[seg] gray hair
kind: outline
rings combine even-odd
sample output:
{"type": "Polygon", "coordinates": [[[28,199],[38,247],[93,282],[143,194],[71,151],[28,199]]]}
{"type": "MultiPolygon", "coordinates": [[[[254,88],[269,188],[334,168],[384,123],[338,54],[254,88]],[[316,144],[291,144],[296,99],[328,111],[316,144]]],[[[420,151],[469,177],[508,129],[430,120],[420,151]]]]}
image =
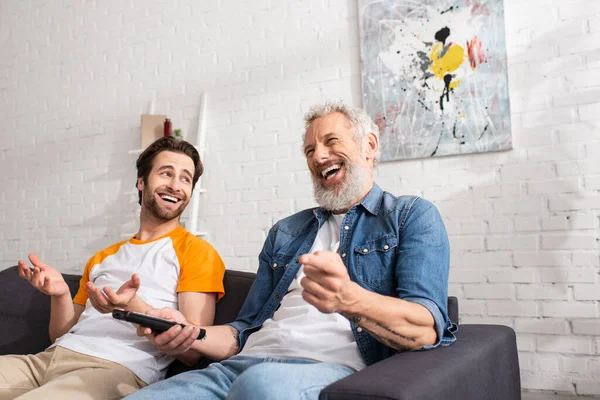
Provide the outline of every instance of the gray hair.
{"type": "MultiPolygon", "coordinates": [[[[308,112],[304,115],[305,130],[303,136],[303,141],[307,131],[313,121],[332,113],[338,112],[345,115],[351,126],[355,140],[362,148],[366,143],[366,139],[369,133],[374,133],[379,139],[379,129],[364,109],[350,107],[341,100],[335,100],[312,106],[308,112]]],[[[374,164],[378,162],[381,154],[378,150],[374,160],[374,164]]]]}

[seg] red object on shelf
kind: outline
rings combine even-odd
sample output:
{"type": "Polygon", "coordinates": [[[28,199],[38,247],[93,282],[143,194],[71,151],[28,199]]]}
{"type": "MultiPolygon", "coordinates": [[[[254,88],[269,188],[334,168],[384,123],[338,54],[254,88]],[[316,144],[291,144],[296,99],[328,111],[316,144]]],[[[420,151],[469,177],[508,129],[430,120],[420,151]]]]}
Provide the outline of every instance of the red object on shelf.
{"type": "Polygon", "coordinates": [[[164,124],[164,136],[167,137],[172,135],[171,128],[172,128],[170,119],[166,118],[164,124]]]}

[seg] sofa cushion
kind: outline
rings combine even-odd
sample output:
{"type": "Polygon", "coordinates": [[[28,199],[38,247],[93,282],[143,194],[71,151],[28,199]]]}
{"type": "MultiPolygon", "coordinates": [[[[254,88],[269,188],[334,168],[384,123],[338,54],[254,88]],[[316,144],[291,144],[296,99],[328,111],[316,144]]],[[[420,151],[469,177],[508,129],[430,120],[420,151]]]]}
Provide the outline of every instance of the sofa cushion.
{"type": "MultiPolygon", "coordinates": [[[[50,343],[48,330],[50,307],[49,297],[39,292],[18,275],[17,266],[0,271],[0,281],[2,285],[3,292],[0,298],[0,326],[5,328],[0,336],[0,354],[34,354],[44,350],[50,343]]],[[[76,275],[63,274],[73,297],[78,288],[80,277],[76,275]]]]}

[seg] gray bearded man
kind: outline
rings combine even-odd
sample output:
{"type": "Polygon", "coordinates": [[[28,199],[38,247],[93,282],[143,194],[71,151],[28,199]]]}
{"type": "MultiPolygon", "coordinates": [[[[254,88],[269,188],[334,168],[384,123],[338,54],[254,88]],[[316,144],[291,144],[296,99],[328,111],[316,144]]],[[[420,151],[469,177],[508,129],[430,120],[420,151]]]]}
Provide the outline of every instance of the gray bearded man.
{"type": "MultiPolygon", "coordinates": [[[[193,354],[223,361],[214,363],[205,369],[187,372],[141,390],[127,398],[161,400],[189,398],[214,399],[316,399],[323,387],[399,351],[431,349],[454,342],[454,327],[447,315],[447,289],[449,262],[449,250],[447,234],[437,209],[428,201],[412,196],[398,197],[383,191],[374,183],[373,172],[379,149],[378,129],[363,109],[353,109],[342,103],[326,103],[312,108],[305,118],[306,127],[303,149],[313,181],[315,198],[320,207],[299,212],[278,222],[271,228],[259,257],[257,277],[236,320],[229,325],[208,327],[206,338],[202,343],[184,332],[169,331],[154,336],[145,328],[138,329],[138,335],[148,335],[157,348],[169,354],[193,354]]],[[[182,320],[176,311],[166,309],[153,315],[182,320]]]]}

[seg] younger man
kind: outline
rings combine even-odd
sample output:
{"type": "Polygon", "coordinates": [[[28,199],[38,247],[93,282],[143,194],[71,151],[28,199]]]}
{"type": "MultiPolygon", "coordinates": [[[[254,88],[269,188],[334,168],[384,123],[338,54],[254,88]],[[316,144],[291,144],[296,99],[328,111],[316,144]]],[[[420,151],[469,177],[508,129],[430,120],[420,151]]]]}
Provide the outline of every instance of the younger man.
{"type": "MultiPolygon", "coordinates": [[[[203,170],[198,151],[187,142],[167,137],[155,141],[137,159],[137,185],[141,208],[140,229],[131,239],[113,245],[94,255],[86,265],[77,295],[71,300],[69,289],[59,271],[43,263],[33,253],[28,257],[34,268],[19,260],[19,274],[41,292],[51,296],[51,314],[49,332],[53,345],[44,352],[34,355],[9,355],[0,357],[0,399],[113,399],[122,397],[163,378],[173,358],[158,350],[145,338],[137,336],[134,325],[113,319],[110,313],[114,307],[141,312],[164,307],[178,309],[191,324],[199,326],[213,325],[216,301],[223,296],[224,263],[212,246],[188,232],[179,225],[179,218],[191,198],[194,187],[203,170]]],[[[185,330],[197,337],[200,329],[191,325],[185,330]]]]}

